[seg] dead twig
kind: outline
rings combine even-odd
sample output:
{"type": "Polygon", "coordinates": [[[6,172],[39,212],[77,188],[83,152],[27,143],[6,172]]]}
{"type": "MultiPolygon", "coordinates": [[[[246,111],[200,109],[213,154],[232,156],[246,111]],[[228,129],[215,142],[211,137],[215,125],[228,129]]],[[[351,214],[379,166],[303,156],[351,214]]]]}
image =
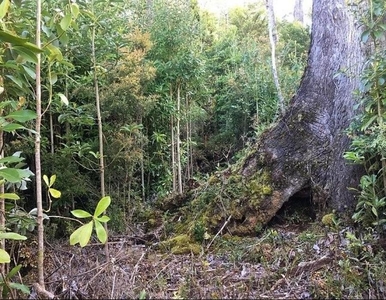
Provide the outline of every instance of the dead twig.
{"type": "Polygon", "coordinates": [[[322,268],[325,265],[330,263],[333,259],[329,255],[325,255],[319,259],[307,262],[300,262],[297,267],[293,268],[289,273],[291,275],[296,276],[304,272],[311,271],[315,271],[322,268]]]}
{"type": "Polygon", "coordinates": [[[227,220],[226,220],[221,228],[213,238],[209,244],[207,246],[207,250],[208,250],[218,235],[221,234],[226,225],[228,224],[232,216],[230,215],[227,220]]]}

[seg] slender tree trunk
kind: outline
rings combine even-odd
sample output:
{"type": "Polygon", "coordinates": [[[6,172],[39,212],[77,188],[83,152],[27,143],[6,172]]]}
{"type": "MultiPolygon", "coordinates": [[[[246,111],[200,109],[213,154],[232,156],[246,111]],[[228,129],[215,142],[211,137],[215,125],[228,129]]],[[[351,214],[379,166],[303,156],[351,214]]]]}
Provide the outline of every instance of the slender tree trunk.
{"type": "MultiPolygon", "coordinates": [[[[37,113],[35,129],[36,132],[35,137],[35,169],[36,191],[37,218],[38,228],[38,255],[37,259],[38,271],[38,282],[41,288],[45,291],[44,274],[44,234],[42,194],[42,186],[41,163],[41,121],[42,117],[41,90],[41,54],[37,53],[36,74],[36,115],[37,113]]],[[[41,1],[37,0],[36,23],[36,43],[37,47],[41,48],[41,1]]]]}
{"type": "MultiPolygon", "coordinates": [[[[2,232],[5,231],[5,200],[4,198],[0,198],[0,229],[2,232]]],[[[0,158],[4,158],[4,149],[3,151],[4,143],[4,135],[2,130],[0,130],[0,158]]],[[[0,248],[5,251],[5,240],[1,238],[0,244],[0,248]]],[[[5,275],[5,264],[1,264],[0,267],[0,273],[4,275],[5,275]]],[[[0,184],[0,194],[4,194],[5,193],[5,189],[4,184],[0,184]]],[[[0,110],[0,115],[2,114],[2,110],[0,110]]]]}
{"type": "MultiPolygon", "coordinates": [[[[96,24],[93,24],[92,29],[92,41],[91,39],[92,47],[92,54],[91,52],[94,74],[94,85],[96,105],[98,126],[99,151],[100,156],[99,161],[100,183],[101,197],[106,197],[105,186],[105,174],[104,153],[103,130],[100,102],[99,87],[97,73],[96,55],[95,48],[96,24]]],[[[109,258],[109,252],[108,243],[105,243],[105,254],[107,261],[109,258]]],[[[107,223],[104,223],[104,227],[107,233],[107,223]]]]}
{"type": "Polygon", "coordinates": [[[284,99],[281,90],[276,64],[276,45],[278,38],[276,29],[274,12],[273,7],[273,0],[266,0],[266,5],[268,17],[268,22],[269,36],[271,48],[271,65],[274,81],[276,87],[278,98],[278,109],[281,115],[282,113],[283,115],[285,106],[284,103],[284,99]]]}
{"type": "Polygon", "coordinates": [[[303,0],[296,0],[295,3],[293,14],[294,18],[294,20],[300,22],[302,24],[304,24],[304,17],[303,4],[303,0]]]}
{"type": "MultiPolygon", "coordinates": [[[[1,231],[5,231],[5,200],[4,198],[0,198],[0,229],[1,231]]],[[[0,158],[4,158],[4,133],[0,128],[0,158]]],[[[0,273],[5,275],[5,264],[1,264],[0,267],[0,273]]],[[[4,183],[0,185],[0,194],[4,194],[5,192],[5,188],[4,183]]],[[[0,242],[0,248],[4,250],[5,250],[5,241],[3,238],[0,242]]],[[[3,74],[1,74],[0,79],[0,86],[4,86],[3,83],[3,74]]],[[[0,116],[2,116],[4,112],[3,109],[0,109],[0,116]]],[[[3,87],[1,91],[0,90],[0,95],[4,92],[4,91],[3,87]]],[[[2,100],[3,96],[0,96],[0,99],[2,100]]]]}
{"type": "MultiPolygon", "coordinates": [[[[177,190],[177,180],[176,161],[176,153],[175,148],[176,150],[175,141],[175,136],[174,129],[175,131],[174,124],[174,115],[171,115],[171,125],[170,123],[171,131],[171,152],[172,160],[171,162],[172,166],[172,170],[173,188],[173,192],[174,194],[177,190]]],[[[172,86],[170,89],[170,99],[171,101],[173,96],[172,93],[172,86]]]]}
{"type": "Polygon", "coordinates": [[[51,154],[54,155],[55,148],[54,143],[54,133],[53,118],[51,110],[49,113],[50,132],[50,140],[51,154]]]}
{"type": "Polygon", "coordinates": [[[178,83],[177,88],[177,114],[176,135],[176,150],[177,168],[178,188],[178,195],[182,195],[183,191],[182,180],[182,176],[181,155],[181,151],[180,142],[181,144],[180,137],[180,120],[181,100],[181,88],[180,83],[178,83]]]}
{"type": "MultiPolygon", "coordinates": [[[[143,136],[143,131],[141,134],[141,139],[140,143],[141,153],[142,153],[140,162],[141,176],[141,183],[142,199],[143,203],[146,199],[146,195],[145,182],[145,177],[144,158],[145,151],[144,147],[144,144],[142,136],[143,136]]],[[[141,125],[143,121],[143,120],[141,115],[140,122],[141,125]]],[[[131,180],[130,181],[131,183],[131,180]]]]}
{"type": "Polygon", "coordinates": [[[186,130],[186,156],[187,160],[186,167],[186,180],[188,180],[191,178],[190,161],[191,148],[190,147],[190,128],[191,122],[190,122],[189,105],[189,98],[187,93],[186,95],[185,104],[185,108],[186,130]]]}

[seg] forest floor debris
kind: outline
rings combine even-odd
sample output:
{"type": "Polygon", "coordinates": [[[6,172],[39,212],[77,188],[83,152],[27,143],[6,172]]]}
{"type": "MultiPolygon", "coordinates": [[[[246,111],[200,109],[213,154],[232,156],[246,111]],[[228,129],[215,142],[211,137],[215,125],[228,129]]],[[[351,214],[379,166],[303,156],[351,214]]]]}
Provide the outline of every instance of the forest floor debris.
{"type": "MultiPolygon", "coordinates": [[[[228,298],[259,299],[361,298],[384,298],[386,294],[386,280],[384,276],[386,268],[384,249],[375,247],[376,236],[356,236],[353,229],[348,227],[332,229],[315,223],[306,226],[288,225],[276,225],[268,228],[258,236],[253,238],[231,236],[227,234],[217,237],[208,250],[204,240],[200,254],[192,254],[176,255],[157,249],[156,243],[147,245],[139,244],[138,239],[122,236],[111,237],[109,242],[110,258],[106,261],[103,245],[91,244],[83,248],[69,246],[67,241],[47,243],[46,250],[46,289],[55,294],[58,299],[187,299],[224,299],[228,298]]],[[[36,281],[36,269],[32,268],[27,275],[23,277],[23,283],[30,286],[36,281]]]]}

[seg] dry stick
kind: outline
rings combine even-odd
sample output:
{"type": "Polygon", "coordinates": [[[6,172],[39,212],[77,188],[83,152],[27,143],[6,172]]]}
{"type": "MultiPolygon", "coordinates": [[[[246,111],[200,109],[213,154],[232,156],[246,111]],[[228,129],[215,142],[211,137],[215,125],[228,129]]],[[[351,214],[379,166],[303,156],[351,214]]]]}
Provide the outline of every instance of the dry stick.
{"type": "Polygon", "coordinates": [[[139,271],[138,270],[138,266],[141,261],[145,255],[146,252],[143,252],[141,256],[138,260],[135,266],[134,267],[131,278],[130,279],[130,280],[132,284],[133,286],[135,281],[134,279],[134,276],[135,272],[139,271]]]}
{"type": "Polygon", "coordinates": [[[113,299],[114,299],[113,295],[114,297],[114,293],[116,278],[116,274],[117,274],[115,271],[113,279],[113,283],[112,287],[111,294],[110,298],[113,299]]]}
{"type": "Polygon", "coordinates": [[[104,263],[105,266],[98,271],[87,284],[87,286],[89,286],[101,272],[105,270],[110,264],[110,262],[108,262],[104,263]]]}
{"type": "Polygon", "coordinates": [[[222,232],[225,227],[229,222],[232,216],[230,215],[221,228],[214,237],[208,245],[207,247],[207,251],[209,249],[211,245],[219,234],[222,233],[222,232]]]}

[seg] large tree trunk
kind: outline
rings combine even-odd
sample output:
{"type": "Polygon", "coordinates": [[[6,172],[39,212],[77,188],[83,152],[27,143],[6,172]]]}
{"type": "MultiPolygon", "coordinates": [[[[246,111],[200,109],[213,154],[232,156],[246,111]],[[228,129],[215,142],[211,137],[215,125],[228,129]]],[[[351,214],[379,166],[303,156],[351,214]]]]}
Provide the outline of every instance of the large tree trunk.
{"type": "Polygon", "coordinates": [[[360,45],[359,30],[349,12],[344,0],[319,0],[313,2],[313,17],[311,43],[307,67],[300,86],[283,117],[273,128],[262,135],[256,152],[247,159],[242,168],[242,176],[251,177],[258,168],[268,168],[271,184],[272,194],[262,199],[258,213],[252,212],[245,218],[251,222],[265,223],[270,220],[288,199],[299,191],[307,189],[312,193],[313,201],[341,211],[353,207],[354,198],[348,187],[356,186],[361,172],[356,166],[347,164],[342,155],[349,145],[349,141],[344,132],[349,125],[354,115],[353,107],[356,101],[353,92],[359,88],[359,77],[365,57],[360,45]]]}

